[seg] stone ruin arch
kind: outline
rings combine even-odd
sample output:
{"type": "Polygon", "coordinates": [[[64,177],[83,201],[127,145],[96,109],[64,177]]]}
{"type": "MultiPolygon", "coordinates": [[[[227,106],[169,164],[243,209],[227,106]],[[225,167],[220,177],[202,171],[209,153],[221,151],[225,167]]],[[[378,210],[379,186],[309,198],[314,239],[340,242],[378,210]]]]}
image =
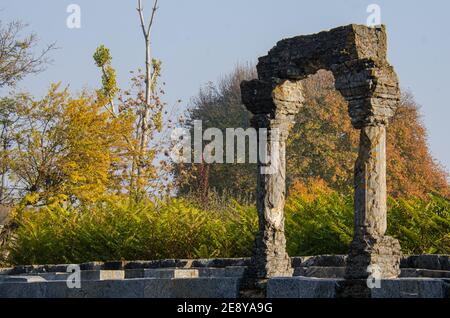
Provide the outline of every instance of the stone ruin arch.
{"type": "Polygon", "coordinates": [[[259,219],[259,229],[255,242],[251,264],[246,274],[249,279],[265,279],[277,276],[292,276],[292,268],[285,248],[286,244],[284,229],[285,180],[285,142],[295,115],[303,105],[302,80],[322,69],[331,71],[335,78],[335,87],[341,93],[348,103],[348,111],[354,128],[360,130],[359,152],[354,171],[354,222],[355,228],[353,240],[350,247],[345,275],[346,279],[365,279],[371,274],[368,269],[372,268],[380,278],[398,278],[401,253],[399,242],[395,239],[385,235],[387,224],[386,191],[386,126],[396,110],[400,96],[398,80],[394,70],[387,60],[387,44],[385,26],[372,28],[354,24],[311,35],[299,36],[279,41],[266,56],[260,57],[257,67],[258,79],[241,82],[242,100],[249,111],[253,113],[252,124],[256,129],[265,128],[269,131],[279,131],[278,147],[272,149],[269,143],[267,152],[280,151],[274,174],[262,174],[261,169],[266,165],[258,161],[257,192],[257,208],[259,219]]]}

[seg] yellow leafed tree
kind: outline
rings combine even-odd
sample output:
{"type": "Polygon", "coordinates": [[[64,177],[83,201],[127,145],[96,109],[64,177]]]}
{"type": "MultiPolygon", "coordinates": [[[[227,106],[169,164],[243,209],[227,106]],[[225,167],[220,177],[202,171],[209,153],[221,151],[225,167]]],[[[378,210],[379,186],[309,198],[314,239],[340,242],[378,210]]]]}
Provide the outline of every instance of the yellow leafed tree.
{"type": "Polygon", "coordinates": [[[104,110],[104,101],[97,99],[95,95],[84,92],[75,98],[71,97],[66,89],[61,91],[58,85],[52,85],[47,95],[42,100],[34,101],[30,98],[22,99],[15,109],[21,121],[15,126],[14,140],[11,155],[14,159],[11,168],[11,179],[15,181],[25,196],[26,203],[35,204],[48,204],[64,201],[69,201],[73,203],[83,203],[94,202],[108,194],[120,193],[122,189],[121,171],[127,167],[128,149],[123,140],[123,135],[131,135],[133,118],[125,113],[119,117],[114,117],[104,110]]]}

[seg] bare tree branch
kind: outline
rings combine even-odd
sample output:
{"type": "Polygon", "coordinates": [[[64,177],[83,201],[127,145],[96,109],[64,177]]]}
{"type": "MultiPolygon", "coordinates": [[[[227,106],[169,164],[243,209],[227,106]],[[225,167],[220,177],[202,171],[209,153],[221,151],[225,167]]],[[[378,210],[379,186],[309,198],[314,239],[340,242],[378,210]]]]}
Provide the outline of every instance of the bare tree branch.
{"type": "Polygon", "coordinates": [[[142,176],[142,171],[145,165],[144,160],[145,154],[147,150],[149,141],[149,123],[151,96],[153,90],[154,80],[152,74],[151,43],[150,39],[152,26],[154,22],[155,15],[158,8],[158,0],[155,0],[153,7],[149,23],[146,27],[142,4],[142,0],[138,0],[138,6],[137,10],[139,14],[140,23],[144,37],[145,43],[145,54],[146,52],[145,63],[146,68],[145,77],[145,102],[138,121],[140,123],[139,158],[137,166],[138,181],[142,176]]]}
{"type": "Polygon", "coordinates": [[[25,37],[21,36],[22,31],[26,28],[26,24],[16,21],[10,22],[4,27],[0,20],[0,87],[7,86],[14,86],[20,80],[27,75],[42,72],[51,61],[48,58],[48,53],[55,48],[55,42],[47,46],[37,55],[32,52],[37,45],[38,40],[34,32],[25,37]]]}
{"type": "Polygon", "coordinates": [[[158,0],[155,0],[152,10],[151,16],[150,19],[149,24],[146,26],[143,12],[144,10],[142,6],[142,0],[138,0],[138,6],[137,10],[139,14],[142,31],[145,38],[147,39],[149,38],[151,33],[151,29],[153,25],[155,15],[158,8],[157,3],[158,5],[158,0]]]}
{"type": "Polygon", "coordinates": [[[158,2],[158,0],[155,0],[154,7],[153,5],[152,12],[150,20],[147,31],[147,34],[150,35],[151,29],[152,28],[155,15],[156,12],[158,8],[157,6],[158,2]]]}

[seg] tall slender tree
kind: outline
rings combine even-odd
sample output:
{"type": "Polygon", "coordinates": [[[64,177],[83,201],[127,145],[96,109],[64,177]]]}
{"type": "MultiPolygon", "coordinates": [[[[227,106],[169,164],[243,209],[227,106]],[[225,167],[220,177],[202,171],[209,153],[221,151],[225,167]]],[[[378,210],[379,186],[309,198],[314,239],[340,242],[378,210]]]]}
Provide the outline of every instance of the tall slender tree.
{"type": "Polygon", "coordinates": [[[145,154],[147,151],[149,144],[149,119],[152,105],[152,100],[155,94],[157,80],[160,74],[161,61],[157,60],[151,56],[151,32],[158,6],[158,0],[155,0],[153,5],[151,15],[148,24],[146,24],[144,16],[144,10],[142,4],[142,0],[138,0],[138,6],[137,10],[139,15],[140,23],[145,44],[145,97],[143,106],[139,118],[140,129],[139,144],[139,157],[137,165],[137,186],[140,191],[143,184],[142,177],[146,165],[145,154]]]}
{"type": "Polygon", "coordinates": [[[116,74],[112,64],[112,57],[109,49],[102,45],[98,47],[93,57],[96,64],[102,72],[102,87],[98,92],[99,99],[106,99],[105,108],[116,118],[123,116],[132,117],[134,121],[134,135],[124,137],[128,145],[129,165],[126,170],[128,177],[128,186],[130,194],[139,199],[151,193],[160,195],[167,191],[167,178],[168,165],[160,159],[163,149],[164,139],[161,132],[163,128],[163,114],[166,106],[161,97],[165,92],[158,80],[161,74],[161,61],[154,58],[151,53],[151,33],[158,8],[158,0],[153,3],[150,19],[147,24],[144,15],[144,9],[141,1],[137,2],[137,10],[145,46],[145,68],[143,72],[140,68],[136,73],[132,72],[131,86],[126,91],[117,87],[116,74]]]}

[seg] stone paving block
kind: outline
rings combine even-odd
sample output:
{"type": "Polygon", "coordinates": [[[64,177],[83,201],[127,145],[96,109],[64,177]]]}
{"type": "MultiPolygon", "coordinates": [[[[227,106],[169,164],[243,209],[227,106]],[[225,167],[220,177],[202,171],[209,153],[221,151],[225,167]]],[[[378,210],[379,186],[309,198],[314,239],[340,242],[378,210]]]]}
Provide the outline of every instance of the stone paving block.
{"type": "Polygon", "coordinates": [[[82,282],[81,289],[79,290],[69,290],[69,298],[140,298],[144,297],[144,280],[104,280],[102,281],[90,281],[82,282]]]}
{"type": "Polygon", "coordinates": [[[47,280],[46,279],[40,276],[30,276],[32,275],[16,276],[9,275],[7,276],[0,276],[0,284],[5,283],[20,283],[39,282],[44,282],[47,280]]]}
{"type": "Polygon", "coordinates": [[[141,261],[130,261],[125,263],[127,264],[124,264],[124,269],[140,269],[155,268],[153,269],[162,268],[175,268],[179,267],[181,268],[186,267],[190,267],[191,266],[186,266],[193,260],[177,259],[167,259],[163,260],[141,261]]]}
{"type": "Polygon", "coordinates": [[[129,279],[132,278],[148,278],[152,277],[157,278],[182,278],[205,277],[235,277],[239,278],[243,276],[246,267],[240,266],[230,266],[223,268],[208,268],[204,267],[196,268],[189,268],[167,269],[139,269],[125,270],[125,278],[129,279]]]}
{"type": "Polygon", "coordinates": [[[450,271],[444,270],[430,270],[426,269],[406,268],[402,268],[400,276],[401,278],[416,277],[438,278],[450,278],[450,271]]]}
{"type": "Polygon", "coordinates": [[[103,262],[93,261],[95,262],[88,262],[80,264],[80,268],[82,271],[87,270],[101,270],[104,264],[103,262]]]}
{"type": "Polygon", "coordinates": [[[240,279],[236,278],[197,278],[193,279],[175,279],[171,280],[172,284],[173,284],[171,297],[180,298],[237,298],[239,294],[239,289],[240,279]]]}
{"type": "Polygon", "coordinates": [[[315,277],[318,278],[343,278],[345,273],[345,267],[326,267],[312,266],[310,267],[300,267],[294,268],[294,272],[293,276],[315,277]]]}
{"type": "Polygon", "coordinates": [[[46,298],[46,290],[49,282],[22,283],[24,282],[8,282],[6,283],[0,283],[0,298],[46,298]]]}
{"type": "Polygon", "coordinates": [[[37,275],[43,278],[48,281],[67,281],[67,280],[72,273],[61,272],[59,273],[42,273],[34,274],[32,275],[37,275]]]}
{"type": "Polygon", "coordinates": [[[144,294],[144,282],[141,280],[110,280],[106,281],[86,281],[81,283],[81,288],[68,288],[66,282],[60,281],[41,282],[31,283],[10,283],[0,284],[0,298],[142,298],[144,294]]]}
{"type": "MultiPolygon", "coordinates": [[[[125,272],[122,270],[81,270],[80,273],[81,279],[82,281],[95,280],[110,280],[125,279],[125,272]]],[[[30,275],[39,276],[49,281],[58,281],[60,280],[65,281],[74,273],[62,272],[58,273],[54,273],[48,272],[50,273],[25,274],[30,275]]]]}
{"type": "Polygon", "coordinates": [[[125,272],[122,270],[95,270],[93,271],[81,271],[81,279],[82,281],[95,280],[120,280],[125,278],[125,272]]]}
{"type": "Polygon", "coordinates": [[[165,268],[167,269],[161,268],[163,269],[143,269],[125,270],[125,278],[183,278],[194,278],[199,276],[199,273],[197,269],[173,269],[165,268]]]}
{"type": "MultiPolygon", "coordinates": [[[[343,280],[335,279],[318,279],[299,277],[293,278],[274,278],[269,280],[267,286],[267,297],[272,298],[336,298],[336,288],[340,282],[344,282],[343,280]]],[[[402,279],[381,280],[380,284],[380,288],[372,288],[369,293],[372,298],[444,298],[447,292],[443,280],[437,279],[415,278],[400,278],[402,279]]]]}
{"type": "Polygon", "coordinates": [[[301,263],[299,267],[313,267],[311,266],[318,267],[345,267],[346,265],[347,256],[345,255],[320,255],[316,256],[304,257],[304,261],[301,263]]]}
{"type": "Polygon", "coordinates": [[[125,279],[129,279],[144,278],[145,276],[145,271],[149,269],[126,269],[125,272],[125,279]]]}
{"type": "Polygon", "coordinates": [[[16,266],[11,269],[9,274],[13,275],[22,274],[34,274],[52,272],[66,272],[67,268],[70,265],[66,264],[48,264],[46,265],[22,265],[16,266]]]}
{"type": "Polygon", "coordinates": [[[291,266],[294,268],[302,266],[300,265],[309,257],[299,257],[295,256],[297,257],[291,257],[291,266]]]}
{"type": "Polygon", "coordinates": [[[18,265],[16,266],[15,266],[10,270],[9,275],[17,275],[29,273],[33,272],[34,266],[30,265],[18,265]]]}
{"type": "Polygon", "coordinates": [[[250,262],[250,258],[216,258],[211,260],[208,262],[208,266],[213,267],[224,268],[222,267],[241,266],[248,266],[250,262]]]}
{"type": "Polygon", "coordinates": [[[152,268],[152,266],[154,263],[154,261],[129,261],[124,267],[125,270],[138,269],[152,268]]]}
{"type": "Polygon", "coordinates": [[[72,264],[48,264],[44,265],[21,265],[13,267],[10,271],[10,274],[32,274],[47,273],[66,272],[68,267],[72,264]]]}
{"type": "Polygon", "coordinates": [[[102,270],[124,270],[125,267],[127,263],[126,261],[109,261],[104,263],[102,267],[102,270]]]}
{"type": "Polygon", "coordinates": [[[267,287],[267,297],[270,298],[336,298],[336,286],[339,279],[322,279],[316,278],[294,277],[280,277],[278,278],[273,278],[268,280],[267,287]]]}
{"type": "MultiPolygon", "coordinates": [[[[80,289],[75,288],[69,289],[65,281],[31,281],[32,275],[14,280],[14,279],[0,283],[0,298],[140,298],[144,297],[157,298],[236,298],[239,294],[239,278],[192,278],[178,279],[152,278],[117,280],[82,281],[80,289]]],[[[336,297],[336,286],[344,280],[334,279],[321,279],[300,277],[280,278],[269,279],[267,286],[267,297],[272,298],[331,298],[336,297]]],[[[372,298],[443,298],[449,296],[450,286],[450,280],[410,278],[410,279],[381,280],[381,288],[374,288],[370,291],[372,298]]]]}
{"type": "Polygon", "coordinates": [[[400,279],[381,280],[380,284],[381,288],[374,288],[371,290],[372,298],[443,298],[445,294],[444,284],[442,280],[437,279],[417,278],[398,278],[400,279]]]}
{"type": "Polygon", "coordinates": [[[439,270],[443,270],[450,271],[450,264],[449,255],[429,255],[426,254],[422,255],[412,255],[405,257],[401,261],[401,267],[406,268],[416,268],[420,269],[439,270]]]}
{"type": "Polygon", "coordinates": [[[237,277],[239,278],[243,276],[246,268],[245,266],[226,266],[228,267],[220,268],[198,268],[200,278],[201,277],[237,277]]]}
{"type": "Polygon", "coordinates": [[[192,267],[214,267],[221,268],[231,266],[248,266],[250,262],[250,258],[219,258],[215,259],[198,259],[192,260],[192,267]]]}
{"type": "Polygon", "coordinates": [[[144,297],[153,298],[167,298],[171,297],[184,298],[234,298],[238,296],[239,292],[239,279],[231,278],[208,278],[174,279],[156,279],[148,278],[146,279],[110,280],[98,281],[85,281],[81,283],[81,288],[68,288],[66,282],[58,281],[23,283],[11,282],[0,284],[0,298],[140,298],[144,297]]]}

